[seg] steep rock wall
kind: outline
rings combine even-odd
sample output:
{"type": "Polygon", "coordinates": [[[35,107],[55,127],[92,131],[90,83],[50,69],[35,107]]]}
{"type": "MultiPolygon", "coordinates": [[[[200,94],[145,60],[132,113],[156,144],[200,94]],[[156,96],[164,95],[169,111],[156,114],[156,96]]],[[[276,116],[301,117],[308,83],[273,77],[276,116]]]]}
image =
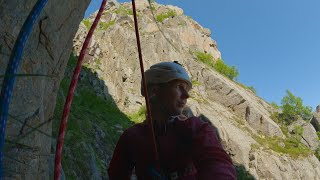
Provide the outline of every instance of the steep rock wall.
{"type": "MultiPolygon", "coordinates": [[[[19,74],[36,74],[47,75],[47,77],[17,77],[10,106],[10,117],[8,120],[6,132],[6,139],[14,143],[6,143],[5,157],[6,177],[16,179],[49,179],[49,164],[53,164],[53,156],[51,153],[51,133],[52,129],[51,124],[57,91],[68,59],[70,54],[74,35],[88,5],[90,0],[58,0],[54,1],[49,1],[40,16],[25,46],[23,56],[22,62],[18,71],[19,74]],[[38,127],[38,131],[32,131],[32,127],[38,127]]],[[[14,0],[6,1],[0,0],[0,75],[4,74],[12,50],[16,39],[24,22],[37,0],[28,0],[22,1],[14,0]]],[[[0,85],[2,85],[2,79],[0,79],[0,85]]]]}

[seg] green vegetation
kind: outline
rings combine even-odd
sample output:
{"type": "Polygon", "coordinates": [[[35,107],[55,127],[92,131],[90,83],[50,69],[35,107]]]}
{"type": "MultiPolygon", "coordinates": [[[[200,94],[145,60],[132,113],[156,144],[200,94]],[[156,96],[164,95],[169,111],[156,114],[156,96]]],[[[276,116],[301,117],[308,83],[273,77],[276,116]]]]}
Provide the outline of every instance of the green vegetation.
{"type": "MultiPolygon", "coordinates": [[[[318,147],[315,151],[314,153],[315,155],[318,159],[319,161],[320,159],[320,147],[318,147]]],[[[317,133],[318,139],[320,142],[320,133],[318,130],[317,133]]]]}
{"type": "Polygon", "coordinates": [[[237,180],[255,180],[254,176],[251,175],[246,169],[243,165],[238,166],[237,164],[235,167],[237,176],[237,180]]]}
{"type": "Polygon", "coordinates": [[[162,23],[164,20],[168,18],[177,16],[177,15],[176,11],[172,10],[169,10],[169,11],[162,13],[156,16],[156,19],[157,21],[162,23]]]}
{"type": "Polygon", "coordinates": [[[318,160],[320,160],[320,147],[318,147],[315,151],[315,153],[314,153],[318,160]]]}
{"type": "Polygon", "coordinates": [[[155,11],[156,9],[153,5],[150,7],[151,11],[155,11]]]}
{"type": "Polygon", "coordinates": [[[192,80],[192,86],[199,86],[200,84],[201,83],[196,80],[192,80]]]}
{"type": "Polygon", "coordinates": [[[253,92],[255,95],[256,93],[256,89],[252,86],[247,86],[247,88],[253,92]]]}
{"type": "Polygon", "coordinates": [[[220,73],[227,77],[231,80],[233,80],[233,79],[238,77],[239,73],[237,69],[233,66],[229,67],[230,66],[226,65],[222,59],[218,59],[214,64],[214,68],[220,73]]]}
{"type": "Polygon", "coordinates": [[[300,126],[295,126],[294,128],[294,132],[296,136],[296,139],[300,141],[301,139],[301,137],[304,131],[304,128],[300,126]]]}
{"type": "Polygon", "coordinates": [[[318,139],[319,141],[320,139],[320,132],[319,131],[315,132],[317,133],[318,139]]]}
{"type": "Polygon", "coordinates": [[[281,102],[282,106],[281,107],[283,111],[282,114],[283,114],[282,118],[284,118],[287,122],[291,122],[299,117],[300,117],[305,120],[310,120],[312,117],[312,108],[308,106],[303,106],[302,98],[294,96],[288,89],[287,91],[287,95],[283,98],[281,102]]]}
{"type": "Polygon", "coordinates": [[[186,26],[187,24],[183,22],[179,22],[178,25],[179,26],[186,26]]]}
{"type": "Polygon", "coordinates": [[[106,30],[111,26],[115,24],[115,23],[114,19],[113,21],[105,22],[100,22],[99,24],[99,28],[97,29],[102,30],[106,30]]]}
{"type": "Polygon", "coordinates": [[[276,109],[280,109],[280,107],[276,102],[272,102],[271,105],[273,107],[276,109]]]}
{"type": "Polygon", "coordinates": [[[213,68],[214,66],[213,60],[213,56],[212,55],[208,53],[204,53],[199,51],[195,51],[197,52],[194,52],[195,57],[196,55],[197,60],[198,60],[207,65],[208,65],[208,66],[213,68]]]}
{"type": "Polygon", "coordinates": [[[313,154],[313,151],[308,148],[304,144],[300,143],[300,139],[293,136],[283,139],[279,137],[267,137],[263,138],[259,136],[254,136],[254,138],[259,144],[260,145],[255,144],[254,143],[252,148],[257,148],[261,146],[265,148],[270,149],[276,152],[287,154],[292,157],[295,158],[302,157],[306,157],[309,155],[313,154]]]}
{"type": "MultiPolygon", "coordinates": [[[[231,80],[233,80],[238,77],[239,73],[237,69],[233,66],[229,67],[231,66],[226,65],[222,59],[217,59],[214,63],[213,58],[214,57],[210,54],[197,51],[194,53],[197,59],[210,67],[213,68],[221,74],[225,76],[231,80]]],[[[249,89],[253,90],[254,93],[255,91],[253,87],[247,87],[247,89],[249,89]]]]}
{"type": "Polygon", "coordinates": [[[102,65],[101,58],[100,60],[99,58],[95,60],[95,63],[98,65],[102,65]]]}
{"type": "Polygon", "coordinates": [[[282,111],[282,113],[274,114],[273,116],[274,120],[278,121],[280,123],[288,125],[295,121],[299,119],[299,117],[300,117],[305,120],[310,120],[312,117],[312,108],[308,106],[304,106],[301,98],[293,95],[288,89],[286,92],[287,94],[283,98],[281,102],[281,106],[279,106],[275,103],[273,103],[274,108],[275,107],[279,107],[282,111]]]}
{"type": "Polygon", "coordinates": [[[97,70],[101,70],[102,60],[99,58],[96,59],[92,62],[88,63],[88,62],[83,63],[82,66],[86,68],[91,70],[91,72],[96,72],[97,70]]]}
{"type": "Polygon", "coordinates": [[[100,60],[99,58],[95,60],[93,64],[92,62],[92,66],[90,68],[92,72],[96,72],[96,70],[101,69],[101,64],[102,66],[101,58],[100,60]]]}
{"type": "Polygon", "coordinates": [[[314,153],[320,155],[320,151],[316,151],[314,152],[307,147],[303,144],[301,142],[302,137],[304,129],[300,126],[295,126],[292,134],[288,134],[288,125],[289,125],[301,118],[305,120],[310,120],[312,115],[311,111],[312,111],[311,107],[303,106],[302,99],[293,95],[289,90],[286,91],[287,95],[283,97],[280,107],[277,103],[273,102],[270,104],[275,108],[281,110],[281,113],[275,112],[269,117],[279,124],[282,131],[287,137],[286,139],[274,138],[269,138],[265,140],[259,139],[261,140],[260,144],[267,143],[269,147],[275,151],[285,153],[290,155],[293,157],[298,157],[299,155],[304,156],[314,153]],[[282,143],[282,146],[278,145],[282,143]]]}
{"type": "Polygon", "coordinates": [[[148,7],[152,10],[150,11],[155,11],[156,10],[155,6],[154,2],[155,4],[155,0],[148,0],[150,5],[150,7],[148,7]]]}
{"type": "Polygon", "coordinates": [[[204,103],[208,103],[208,100],[203,98],[201,94],[198,92],[194,90],[192,90],[189,92],[190,98],[192,98],[194,100],[198,102],[204,103]]]}
{"type": "Polygon", "coordinates": [[[141,106],[137,112],[129,115],[128,116],[132,122],[136,123],[140,123],[144,121],[146,118],[147,111],[146,110],[146,106],[141,106]]]}
{"type": "MultiPolygon", "coordinates": [[[[258,149],[262,147],[265,149],[288,155],[293,158],[304,157],[306,157],[314,153],[311,149],[300,142],[301,140],[301,136],[303,132],[303,128],[301,127],[295,127],[295,131],[294,129],[295,134],[291,136],[287,136],[285,139],[276,136],[270,137],[261,136],[256,134],[244,124],[245,120],[241,120],[240,118],[235,118],[234,120],[238,125],[238,127],[249,133],[253,139],[257,142],[256,144],[252,144],[252,149],[258,149]]],[[[281,126],[281,129],[284,134],[289,135],[287,126],[281,126]]],[[[320,154],[320,149],[319,151],[319,156],[320,154]]]]}
{"type": "Polygon", "coordinates": [[[125,16],[126,15],[133,15],[133,13],[132,9],[128,8],[124,7],[126,6],[120,5],[118,9],[114,11],[117,15],[118,14],[125,16]]]}
{"type": "MultiPolygon", "coordinates": [[[[83,66],[82,71],[87,74],[78,84],[76,90],[73,100],[67,126],[67,132],[65,138],[64,152],[63,154],[62,163],[67,179],[76,179],[79,177],[86,179],[90,179],[89,169],[91,157],[95,157],[95,161],[96,165],[102,174],[106,176],[107,165],[104,161],[105,154],[111,154],[121,133],[115,126],[117,124],[121,125],[125,129],[133,124],[127,116],[119,110],[111,98],[107,99],[96,95],[95,91],[89,80],[89,77],[96,77],[91,71],[91,70],[83,66]]],[[[67,92],[71,78],[71,74],[62,80],[57,98],[53,124],[53,136],[57,138],[58,129],[67,92]]],[[[71,54],[66,72],[72,72],[76,64],[77,58],[71,54]]]]}
{"type": "Polygon", "coordinates": [[[249,90],[255,94],[256,94],[256,89],[252,86],[247,86],[239,82],[237,82],[240,86],[244,88],[249,90]]]}
{"type": "Polygon", "coordinates": [[[92,21],[91,23],[89,19],[84,19],[82,20],[83,24],[87,27],[87,30],[91,30],[90,29],[92,25],[92,21]]]}

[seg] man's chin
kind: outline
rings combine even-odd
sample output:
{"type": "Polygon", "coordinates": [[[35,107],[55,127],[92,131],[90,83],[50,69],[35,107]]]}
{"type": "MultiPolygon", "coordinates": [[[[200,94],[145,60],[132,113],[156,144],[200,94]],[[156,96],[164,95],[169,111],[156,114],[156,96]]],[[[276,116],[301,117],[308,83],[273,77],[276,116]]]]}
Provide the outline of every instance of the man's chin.
{"type": "Polygon", "coordinates": [[[183,108],[179,109],[178,109],[172,112],[171,115],[172,116],[178,116],[182,114],[183,110],[183,108]]]}

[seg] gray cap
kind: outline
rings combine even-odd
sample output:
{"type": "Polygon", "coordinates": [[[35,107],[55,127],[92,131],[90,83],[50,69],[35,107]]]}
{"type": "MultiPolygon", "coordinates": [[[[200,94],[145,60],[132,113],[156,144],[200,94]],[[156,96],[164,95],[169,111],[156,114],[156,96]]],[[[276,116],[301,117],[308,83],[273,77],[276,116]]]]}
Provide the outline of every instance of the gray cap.
{"type": "MultiPolygon", "coordinates": [[[[180,80],[185,81],[188,85],[191,90],[192,86],[192,83],[185,69],[179,63],[175,61],[176,62],[161,62],[153,65],[147,70],[145,72],[146,83],[149,84],[158,84],[165,83],[169,82],[173,80],[180,80]]],[[[141,91],[142,95],[144,95],[142,85],[141,87],[141,91]]]]}

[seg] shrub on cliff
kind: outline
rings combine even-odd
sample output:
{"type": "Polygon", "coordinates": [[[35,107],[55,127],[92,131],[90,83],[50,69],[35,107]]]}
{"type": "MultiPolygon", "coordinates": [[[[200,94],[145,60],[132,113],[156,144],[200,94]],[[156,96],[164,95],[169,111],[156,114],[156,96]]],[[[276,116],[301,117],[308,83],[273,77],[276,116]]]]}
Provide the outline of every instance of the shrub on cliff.
{"type": "MultiPolygon", "coordinates": [[[[208,66],[213,68],[221,74],[225,76],[231,80],[233,80],[238,77],[239,73],[235,66],[228,66],[227,63],[226,65],[222,59],[220,59],[220,58],[215,61],[213,61],[213,56],[209,53],[204,53],[199,51],[195,51],[194,54],[198,60],[208,65],[208,66]]],[[[256,90],[250,89],[254,92],[256,90]]]]}
{"type": "Polygon", "coordinates": [[[214,64],[214,68],[220,73],[224,75],[230,79],[231,80],[233,80],[238,77],[239,73],[237,69],[236,70],[235,66],[228,66],[227,63],[226,65],[222,59],[218,59],[214,64]]]}
{"type": "MultiPolygon", "coordinates": [[[[293,94],[293,93],[288,90],[286,91],[287,95],[283,97],[281,102],[281,106],[277,106],[282,110],[282,112],[274,115],[272,116],[282,123],[289,124],[299,119],[299,117],[300,117],[305,120],[310,120],[312,117],[312,108],[308,106],[304,106],[301,98],[294,95],[293,94]]],[[[276,105],[274,102],[273,104],[274,108],[276,105]]]]}

